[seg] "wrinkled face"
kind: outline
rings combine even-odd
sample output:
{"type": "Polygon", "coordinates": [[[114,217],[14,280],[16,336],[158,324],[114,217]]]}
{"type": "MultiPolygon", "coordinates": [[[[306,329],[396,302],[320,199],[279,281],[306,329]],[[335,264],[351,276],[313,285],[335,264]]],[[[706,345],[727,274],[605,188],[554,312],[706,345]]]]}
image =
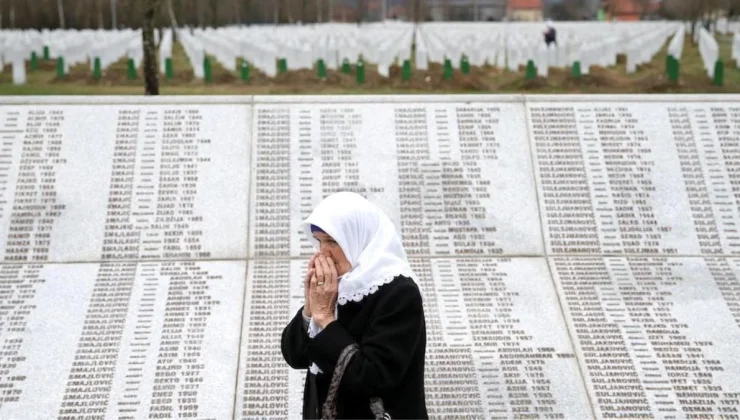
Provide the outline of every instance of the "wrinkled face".
{"type": "Polygon", "coordinates": [[[327,234],[322,232],[313,232],[312,235],[319,243],[319,253],[324,256],[331,258],[334,262],[338,276],[342,276],[351,270],[351,265],[338,243],[333,238],[327,234]]]}

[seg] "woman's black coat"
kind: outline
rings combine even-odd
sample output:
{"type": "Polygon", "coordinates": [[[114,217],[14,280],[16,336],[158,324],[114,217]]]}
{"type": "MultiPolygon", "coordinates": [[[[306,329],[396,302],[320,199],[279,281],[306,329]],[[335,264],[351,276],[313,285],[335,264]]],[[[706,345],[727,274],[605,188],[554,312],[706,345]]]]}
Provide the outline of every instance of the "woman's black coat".
{"type": "Polygon", "coordinates": [[[347,367],[340,385],[337,400],[337,418],[373,418],[370,406],[370,397],[382,397],[386,411],[394,419],[428,419],[425,401],[424,384],[424,372],[426,337],[426,327],[420,291],[412,279],[398,275],[392,282],[380,287],[377,292],[365,297],[361,302],[351,302],[338,306],[338,319],[330,324],[312,339],[308,335],[304,325],[301,308],[282,333],[281,348],[284,359],[294,369],[307,369],[313,361],[323,372],[315,376],[308,372],[304,389],[303,417],[309,419],[318,418],[327,393],[334,367],[343,349],[356,342],[360,348],[347,367]]]}

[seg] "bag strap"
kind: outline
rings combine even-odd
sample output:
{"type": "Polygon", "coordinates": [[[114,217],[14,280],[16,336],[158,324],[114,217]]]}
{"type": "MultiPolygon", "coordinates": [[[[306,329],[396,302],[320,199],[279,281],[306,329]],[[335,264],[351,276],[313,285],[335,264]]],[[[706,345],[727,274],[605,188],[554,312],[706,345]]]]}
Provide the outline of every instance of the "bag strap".
{"type": "Polygon", "coordinates": [[[340,354],[339,358],[334,370],[326,398],[322,410],[321,418],[325,420],[331,420],[336,419],[337,415],[336,403],[336,399],[338,392],[339,385],[345,370],[352,356],[359,350],[359,346],[356,344],[351,344],[344,349],[340,354]]]}
{"type": "MultiPolygon", "coordinates": [[[[326,399],[323,406],[321,418],[324,420],[333,420],[337,418],[336,400],[340,383],[344,373],[352,357],[359,349],[358,344],[351,344],[341,352],[333,373],[326,399]]],[[[390,416],[385,412],[382,399],[375,397],[370,400],[370,407],[376,419],[386,420],[390,420],[390,416]]]]}

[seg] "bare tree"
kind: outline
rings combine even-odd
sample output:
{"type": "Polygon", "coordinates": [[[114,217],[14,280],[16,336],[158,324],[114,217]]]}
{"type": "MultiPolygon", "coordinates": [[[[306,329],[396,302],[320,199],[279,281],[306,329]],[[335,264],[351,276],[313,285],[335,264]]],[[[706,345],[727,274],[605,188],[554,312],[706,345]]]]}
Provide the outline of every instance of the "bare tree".
{"type": "Polygon", "coordinates": [[[166,0],[167,2],[167,9],[170,21],[171,27],[173,33],[173,37],[177,38],[176,37],[176,29],[178,26],[177,19],[173,6],[172,0],[166,0]]]}
{"type": "Polygon", "coordinates": [[[210,0],[209,6],[209,26],[217,26],[219,21],[219,5],[224,0],[210,0]]]}
{"type": "Polygon", "coordinates": [[[117,29],[117,7],[116,0],[110,0],[111,16],[111,28],[116,29],[117,29]]]}
{"type": "Polygon", "coordinates": [[[155,15],[160,8],[161,0],[146,0],[143,17],[142,32],[144,55],[144,61],[143,65],[144,69],[145,91],[146,95],[159,95],[159,84],[157,62],[157,50],[154,39],[154,21],[155,15]]]}
{"type": "Polygon", "coordinates": [[[99,29],[103,29],[105,28],[103,11],[103,3],[102,5],[103,0],[94,0],[95,5],[97,10],[98,18],[98,25],[99,29]]]}
{"type": "Polygon", "coordinates": [[[63,1],[61,0],[57,0],[57,7],[59,18],[59,22],[60,28],[65,29],[65,18],[64,14],[63,1]]]}
{"type": "Polygon", "coordinates": [[[205,26],[205,0],[196,0],[197,12],[197,18],[198,26],[203,27],[205,26]]]}
{"type": "Polygon", "coordinates": [[[366,16],[367,7],[366,0],[357,0],[357,5],[356,20],[358,24],[362,23],[366,16]]]}
{"type": "Polygon", "coordinates": [[[728,3],[728,17],[735,19],[740,15],[740,0],[730,0],[728,3]]]}
{"type": "Polygon", "coordinates": [[[301,12],[300,14],[302,23],[307,21],[306,9],[307,11],[308,0],[300,0],[300,7],[301,12]]]}
{"type": "Polygon", "coordinates": [[[410,17],[412,21],[416,23],[420,21],[421,21],[422,11],[422,6],[423,4],[421,0],[411,0],[411,6],[410,17]]]}
{"type": "Polygon", "coordinates": [[[692,23],[692,29],[691,34],[693,39],[694,31],[698,24],[707,25],[712,24],[719,16],[720,11],[729,12],[733,4],[734,0],[665,0],[662,6],[662,12],[669,17],[684,20],[692,23]]]}

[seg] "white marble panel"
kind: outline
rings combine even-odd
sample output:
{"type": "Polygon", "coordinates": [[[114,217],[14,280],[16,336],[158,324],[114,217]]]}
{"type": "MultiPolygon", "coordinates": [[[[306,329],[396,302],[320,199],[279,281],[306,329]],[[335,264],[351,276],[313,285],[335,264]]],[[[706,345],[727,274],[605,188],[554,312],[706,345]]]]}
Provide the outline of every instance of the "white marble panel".
{"type": "Polygon", "coordinates": [[[598,418],[685,418],[736,416],[740,399],[740,362],[736,356],[740,334],[737,292],[740,288],[736,262],[721,258],[677,257],[550,257],[550,264],[566,318],[586,380],[586,385],[598,418]]]}
{"type": "Polygon", "coordinates": [[[740,134],[740,106],[683,102],[645,103],[635,101],[622,103],[604,102],[585,103],[540,102],[528,104],[528,113],[542,219],[548,254],[594,254],[715,255],[740,253],[740,178],[738,171],[740,151],[736,140],[740,134]]]}
{"type": "Polygon", "coordinates": [[[0,418],[16,419],[145,418],[231,418],[238,361],[239,328],[245,279],[246,262],[123,262],[72,264],[5,264],[0,267],[0,285],[4,295],[0,329],[3,395],[0,418]]]}
{"type": "Polygon", "coordinates": [[[0,106],[0,250],[5,261],[29,262],[40,261],[69,262],[111,260],[244,258],[246,254],[248,180],[249,173],[250,115],[247,105],[52,105],[20,106],[0,106]]]}
{"type": "MultiPolygon", "coordinates": [[[[413,258],[411,262],[422,289],[427,327],[426,368],[426,399],[430,418],[512,418],[518,415],[546,418],[590,418],[592,414],[545,258],[512,258],[437,259],[413,258]],[[458,331],[466,332],[462,340],[458,331]]],[[[302,279],[306,269],[306,260],[258,260],[250,262],[242,338],[241,361],[236,418],[301,418],[305,372],[289,369],[278,347],[283,329],[303,304],[302,279]]]]}
{"type": "Polygon", "coordinates": [[[394,222],[410,255],[538,255],[543,253],[523,108],[517,103],[419,103],[397,104],[375,103],[356,104],[341,102],[321,105],[288,104],[257,105],[255,111],[255,147],[252,159],[254,171],[251,202],[250,256],[306,256],[311,249],[300,228],[300,223],[323,197],[336,191],[349,190],[362,194],[382,208],[394,222]]]}
{"type": "Polygon", "coordinates": [[[413,260],[415,272],[419,275],[425,300],[425,313],[427,321],[427,402],[430,414],[437,418],[461,418],[467,415],[477,418],[505,418],[528,417],[551,418],[590,418],[593,414],[584,392],[583,383],[545,260],[541,258],[486,258],[464,259],[449,259],[413,260]]]}
{"type": "Polygon", "coordinates": [[[242,328],[235,419],[272,419],[299,418],[302,411],[304,372],[292,370],[285,362],[280,349],[281,334],[284,328],[303,304],[302,277],[300,266],[306,267],[307,262],[280,260],[270,260],[258,261],[249,261],[242,328]]]}

